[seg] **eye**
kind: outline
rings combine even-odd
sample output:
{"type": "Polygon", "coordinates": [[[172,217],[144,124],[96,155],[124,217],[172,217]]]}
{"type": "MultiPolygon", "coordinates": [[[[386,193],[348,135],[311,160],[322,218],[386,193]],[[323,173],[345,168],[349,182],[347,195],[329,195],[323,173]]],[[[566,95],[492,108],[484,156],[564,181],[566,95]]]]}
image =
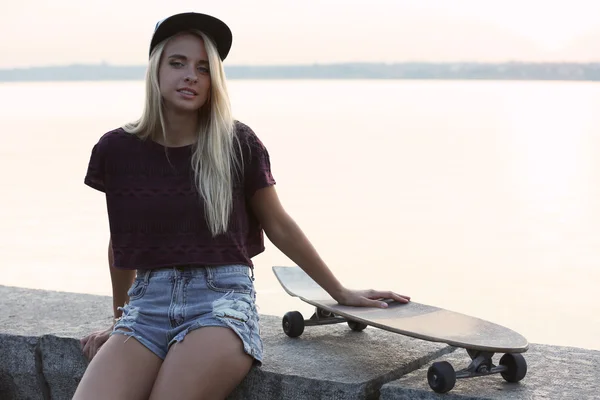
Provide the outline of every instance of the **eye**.
{"type": "Polygon", "coordinates": [[[206,67],[198,67],[198,70],[201,72],[205,73],[209,73],[211,71],[206,67]]]}
{"type": "Polygon", "coordinates": [[[171,61],[170,64],[171,66],[178,67],[182,67],[183,65],[184,64],[178,61],[171,61]]]}

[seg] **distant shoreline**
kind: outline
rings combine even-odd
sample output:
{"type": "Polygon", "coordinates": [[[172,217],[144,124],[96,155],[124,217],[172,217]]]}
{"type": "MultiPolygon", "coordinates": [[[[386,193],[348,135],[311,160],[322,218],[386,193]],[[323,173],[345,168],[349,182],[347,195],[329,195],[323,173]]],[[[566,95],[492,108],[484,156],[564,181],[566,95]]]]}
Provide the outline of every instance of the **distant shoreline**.
{"type": "MultiPolygon", "coordinates": [[[[495,63],[441,63],[408,62],[391,64],[381,63],[350,63],[278,66],[225,66],[228,79],[258,79],[262,80],[275,79],[364,79],[451,80],[518,80],[581,81],[600,81],[600,63],[535,63],[517,62],[495,63]]],[[[75,64],[62,66],[45,66],[26,68],[0,69],[0,82],[80,81],[137,80],[144,80],[146,66],[116,66],[105,64],[75,64]]]]}

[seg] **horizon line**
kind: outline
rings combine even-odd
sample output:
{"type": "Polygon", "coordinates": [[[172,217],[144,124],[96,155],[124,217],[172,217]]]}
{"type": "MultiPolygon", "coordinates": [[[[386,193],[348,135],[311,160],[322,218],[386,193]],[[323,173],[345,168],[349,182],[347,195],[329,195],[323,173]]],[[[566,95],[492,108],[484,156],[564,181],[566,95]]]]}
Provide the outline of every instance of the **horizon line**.
{"type": "MultiPolygon", "coordinates": [[[[600,64],[600,60],[596,61],[530,61],[516,60],[494,61],[470,61],[466,60],[460,61],[428,61],[409,60],[405,61],[383,62],[373,61],[353,61],[331,62],[296,63],[282,64],[224,64],[224,68],[231,67],[259,68],[264,67],[301,67],[324,66],[359,65],[390,65],[413,64],[428,64],[432,65],[455,64],[497,65],[508,64],[548,65],[554,64],[571,65],[589,65],[600,64]]],[[[26,66],[12,67],[0,67],[0,70],[15,70],[24,69],[47,68],[81,67],[92,66],[121,67],[146,67],[148,64],[118,64],[101,61],[102,62],[76,62],[60,64],[42,64],[26,66]]]]}

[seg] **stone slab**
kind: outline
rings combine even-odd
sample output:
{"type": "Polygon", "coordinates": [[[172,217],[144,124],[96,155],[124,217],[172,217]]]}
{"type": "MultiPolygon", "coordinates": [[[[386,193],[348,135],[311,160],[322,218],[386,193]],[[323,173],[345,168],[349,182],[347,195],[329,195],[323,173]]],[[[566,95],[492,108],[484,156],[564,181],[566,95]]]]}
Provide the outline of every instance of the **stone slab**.
{"type": "Polygon", "coordinates": [[[59,337],[51,335],[43,335],[39,341],[39,346],[42,357],[42,370],[44,378],[47,383],[48,391],[52,400],[63,400],[72,399],[78,384],[82,377],[88,364],[87,360],[82,353],[79,342],[79,338],[71,338],[59,337]]]}
{"type": "Polygon", "coordinates": [[[48,390],[43,375],[41,366],[39,349],[37,346],[38,340],[34,337],[8,335],[0,333],[0,399],[5,400],[19,400],[23,399],[38,400],[44,400],[48,390]]]}
{"type": "Polygon", "coordinates": [[[4,286],[0,286],[0,332],[13,335],[39,337],[47,334],[62,337],[80,337],[89,332],[106,328],[112,322],[112,298],[108,296],[103,296],[31,289],[4,286]]]}
{"type": "Polygon", "coordinates": [[[377,399],[381,385],[416,369],[442,354],[453,349],[446,345],[430,343],[369,327],[362,332],[353,332],[346,324],[336,325],[306,327],[304,333],[298,338],[289,338],[283,333],[280,317],[262,316],[262,334],[265,346],[264,365],[250,374],[230,399],[377,399]]]}
{"type": "MultiPolygon", "coordinates": [[[[569,347],[559,347],[535,344],[531,344],[529,351],[524,353],[528,366],[527,376],[520,383],[506,383],[499,374],[483,377],[456,380],[455,388],[443,395],[438,395],[431,390],[427,382],[427,373],[428,365],[382,387],[381,400],[422,400],[426,399],[465,400],[485,399],[492,400],[511,400],[524,399],[531,400],[546,399],[579,400],[600,399],[600,351],[589,350],[569,347]]],[[[463,349],[457,350],[435,361],[445,360],[451,363],[456,370],[466,367],[471,360],[463,349]]],[[[494,360],[496,366],[501,355],[495,355],[494,360]]]]}
{"type": "MultiPolygon", "coordinates": [[[[414,339],[369,327],[364,332],[354,332],[345,324],[314,327],[307,327],[301,337],[292,339],[286,336],[281,327],[281,317],[261,315],[261,331],[265,350],[263,367],[254,369],[231,395],[229,400],[248,399],[378,399],[380,386],[414,370],[451,350],[448,346],[414,339]]],[[[104,328],[110,323],[112,315],[112,301],[111,297],[25,289],[0,286],[0,356],[6,359],[19,359],[19,366],[26,367],[23,373],[17,365],[2,362],[3,376],[17,377],[22,382],[27,382],[32,397],[19,398],[50,398],[54,400],[70,399],[88,364],[79,348],[79,339],[90,332],[104,328]]],[[[6,379],[6,396],[0,396],[3,400],[17,389],[6,379]]]]}
{"type": "Polygon", "coordinates": [[[88,363],[80,350],[79,339],[88,333],[105,328],[112,322],[112,297],[101,296],[0,286],[0,365],[0,399],[14,399],[71,399],[88,363]],[[4,386],[9,388],[3,391],[4,386]]]}

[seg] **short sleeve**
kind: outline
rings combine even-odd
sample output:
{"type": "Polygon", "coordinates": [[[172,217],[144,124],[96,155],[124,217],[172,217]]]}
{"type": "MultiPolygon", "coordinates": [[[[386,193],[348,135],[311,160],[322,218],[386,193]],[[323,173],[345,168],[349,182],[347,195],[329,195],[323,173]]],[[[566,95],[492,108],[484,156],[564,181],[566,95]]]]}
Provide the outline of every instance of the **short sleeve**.
{"type": "Polygon", "coordinates": [[[105,171],[106,157],[102,140],[102,138],[92,149],[88,165],[87,172],[84,179],[84,183],[89,186],[102,192],[105,192],[105,171]]]}
{"type": "Polygon", "coordinates": [[[251,197],[260,189],[274,185],[276,182],[272,174],[271,168],[270,157],[267,148],[250,128],[242,124],[243,138],[246,142],[244,158],[244,191],[247,198],[251,197]]]}

